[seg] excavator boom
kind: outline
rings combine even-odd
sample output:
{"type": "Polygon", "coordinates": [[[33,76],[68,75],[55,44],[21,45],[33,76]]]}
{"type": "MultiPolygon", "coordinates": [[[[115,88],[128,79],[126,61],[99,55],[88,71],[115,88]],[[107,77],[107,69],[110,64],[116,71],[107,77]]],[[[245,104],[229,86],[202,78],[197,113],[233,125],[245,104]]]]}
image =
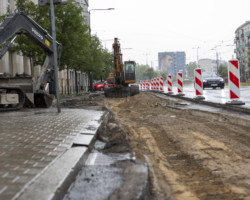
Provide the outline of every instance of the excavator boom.
{"type": "MultiPolygon", "coordinates": [[[[33,84],[33,80],[31,76],[15,76],[15,77],[7,75],[4,73],[0,73],[0,111],[12,110],[19,109],[26,105],[29,105],[29,107],[48,107],[52,105],[53,96],[47,93],[45,90],[47,84],[54,79],[54,69],[53,56],[54,54],[52,42],[53,42],[52,38],[47,31],[38,24],[24,12],[19,10],[17,10],[8,16],[0,26],[0,45],[6,42],[13,37],[13,38],[0,52],[0,60],[12,45],[15,39],[18,35],[23,34],[27,36],[31,40],[38,45],[44,50],[47,55],[44,62],[40,75],[37,82],[33,84]]],[[[58,60],[60,59],[62,49],[61,44],[57,42],[57,46],[58,60]]]]}

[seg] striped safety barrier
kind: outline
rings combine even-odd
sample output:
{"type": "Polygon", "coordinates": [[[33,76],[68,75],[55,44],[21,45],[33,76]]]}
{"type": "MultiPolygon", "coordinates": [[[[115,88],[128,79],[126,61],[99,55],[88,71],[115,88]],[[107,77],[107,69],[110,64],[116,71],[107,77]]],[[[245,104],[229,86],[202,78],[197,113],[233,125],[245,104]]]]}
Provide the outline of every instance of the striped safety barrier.
{"type": "Polygon", "coordinates": [[[167,78],[168,92],[168,93],[172,93],[172,75],[168,75],[167,78]]]}
{"type": "Polygon", "coordinates": [[[202,70],[200,68],[196,68],[194,71],[195,83],[195,93],[196,95],[195,99],[206,99],[202,96],[203,94],[203,89],[202,74],[202,70]]]}
{"type": "Polygon", "coordinates": [[[156,90],[156,79],[154,77],[153,82],[153,86],[154,84],[153,90],[156,90]]]}
{"type": "Polygon", "coordinates": [[[183,93],[183,75],[180,71],[177,75],[177,80],[178,78],[177,82],[178,80],[178,85],[177,89],[178,95],[183,95],[181,96],[185,95],[183,93]]]}
{"type": "Polygon", "coordinates": [[[160,84],[160,80],[158,76],[156,79],[157,89],[158,92],[159,90],[160,84]]]}
{"type": "Polygon", "coordinates": [[[227,102],[226,104],[237,105],[244,105],[245,103],[239,100],[240,98],[240,76],[239,61],[237,60],[230,60],[229,63],[228,71],[229,79],[229,95],[231,100],[232,100],[231,102],[227,102]]]}
{"type": "Polygon", "coordinates": [[[160,86],[159,90],[162,91],[163,91],[163,77],[160,77],[160,86]]]}
{"type": "Polygon", "coordinates": [[[146,90],[149,90],[150,88],[150,83],[148,79],[146,82],[146,90]]]}
{"type": "Polygon", "coordinates": [[[229,91],[230,99],[239,99],[240,97],[240,85],[239,68],[239,64],[238,60],[230,60],[229,63],[228,71],[229,79],[229,87],[230,93],[229,91]]]}

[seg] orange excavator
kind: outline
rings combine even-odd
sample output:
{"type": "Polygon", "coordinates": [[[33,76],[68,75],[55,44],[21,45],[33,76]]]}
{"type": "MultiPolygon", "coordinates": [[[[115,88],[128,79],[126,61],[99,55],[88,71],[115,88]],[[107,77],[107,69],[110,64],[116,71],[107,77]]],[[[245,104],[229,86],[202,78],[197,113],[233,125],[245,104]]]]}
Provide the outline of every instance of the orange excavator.
{"type": "Polygon", "coordinates": [[[115,37],[113,46],[114,56],[114,72],[110,72],[108,79],[107,79],[110,84],[115,84],[115,86],[111,87],[105,87],[104,89],[104,93],[106,97],[117,98],[123,97],[132,96],[139,93],[139,86],[133,83],[136,83],[136,79],[135,72],[136,65],[135,61],[125,61],[123,64],[120,44],[117,37],[116,39],[115,37]]]}

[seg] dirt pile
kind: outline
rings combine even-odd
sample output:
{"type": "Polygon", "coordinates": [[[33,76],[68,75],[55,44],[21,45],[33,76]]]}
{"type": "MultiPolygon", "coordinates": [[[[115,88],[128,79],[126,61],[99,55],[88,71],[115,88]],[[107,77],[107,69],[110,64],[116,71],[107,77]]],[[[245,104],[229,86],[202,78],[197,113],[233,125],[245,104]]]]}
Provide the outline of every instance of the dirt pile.
{"type": "Polygon", "coordinates": [[[150,168],[151,186],[151,191],[154,195],[155,199],[202,199],[206,200],[223,199],[250,199],[250,159],[250,150],[249,146],[250,140],[249,130],[246,128],[226,123],[222,123],[206,117],[198,117],[193,115],[187,110],[182,110],[170,106],[180,103],[179,101],[164,99],[157,97],[153,94],[142,93],[132,97],[117,99],[105,99],[104,104],[108,109],[112,111],[122,128],[126,132],[130,145],[135,153],[137,159],[142,160],[147,162],[150,168]]]}

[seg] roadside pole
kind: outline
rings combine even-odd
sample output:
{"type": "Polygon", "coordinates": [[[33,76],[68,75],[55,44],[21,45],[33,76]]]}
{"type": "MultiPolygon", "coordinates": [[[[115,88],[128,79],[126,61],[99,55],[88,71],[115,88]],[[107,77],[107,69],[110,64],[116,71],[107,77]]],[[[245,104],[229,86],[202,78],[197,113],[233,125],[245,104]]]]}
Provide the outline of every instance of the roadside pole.
{"type": "Polygon", "coordinates": [[[50,6],[51,16],[52,30],[53,44],[53,48],[54,54],[53,54],[55,75],[55,83],[56,91],[57,107],[58,113],[62,112],[61,111],[59,95],[59,91],[58,76],[58,66],[57,57],[58,57],[57,53],[56,38],[55,23],[54,6],[53,0],[50,0],[50,6]]]}
{"type": "Polygon", "coordinates": [[[59,94],[59,89],[58,72],[58,57],[57,52],[56,37],[55,22],[54,5],[55,4],[67,4],[67,1],[57,0],[38,0],[39,7],[40,6],[50,6],[50,8],[51,24],[53,43],[53,61],[54,67],[55,85],[56,94],[57,104],[57,108],[59,114],[61,112],[59,94]]]}

